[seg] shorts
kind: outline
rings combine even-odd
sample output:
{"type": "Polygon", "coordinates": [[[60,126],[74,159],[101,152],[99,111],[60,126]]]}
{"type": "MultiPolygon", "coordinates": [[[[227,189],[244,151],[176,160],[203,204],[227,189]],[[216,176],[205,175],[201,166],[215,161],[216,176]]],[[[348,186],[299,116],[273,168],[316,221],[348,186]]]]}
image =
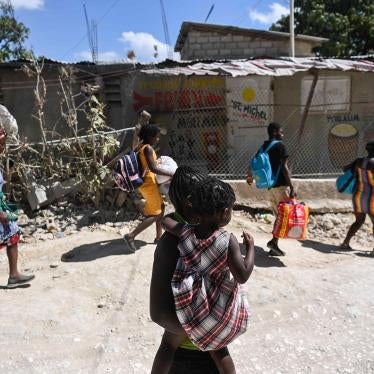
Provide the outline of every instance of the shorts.
{"type": "Polygon", "coordinates": [[[16,245],[19,243],[20,239],[20,233],[18,233],[13,235],[6,240],[0,243],[0,249],[4,248],[5,247],[16,245]]]}
{"type": "Polygon", "coordinates": [[[272,212],[276,217],[278,214],[278,204],[282,201],[286,201],[288,200],[290,195],[290,191],[288,186],[281,186],[273,188],[272,188],[268,190],[270,203],[272,212]]]}

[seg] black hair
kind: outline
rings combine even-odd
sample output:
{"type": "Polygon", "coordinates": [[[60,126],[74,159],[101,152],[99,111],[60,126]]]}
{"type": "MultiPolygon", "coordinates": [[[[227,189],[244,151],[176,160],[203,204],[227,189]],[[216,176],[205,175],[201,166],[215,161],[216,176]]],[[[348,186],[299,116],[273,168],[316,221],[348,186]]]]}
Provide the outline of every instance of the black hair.
{"type": "Polygon", "coordinates": [[[367,141],[366,148],[367,151],[370,155],[374,153],[374,140],[372,140],[368,142],[367,141]]]}
{"type": "Polygon", "coordinates": [[[139,135],[138,135],[140,139],[144,144],[148,144],[150,140],[159,134],[160,134],[160,129],[157,125],[153,124],[149,124],[142,126],[139,132],[139,135]]]}
{"type": "Polygon", "coordinates": [[[190,196],[193,191],[198,183],[206,178],[205,174],[199,171],[188,166],[179,166],[176,171],[172,178],[169,189],[169,196],[170,200],[175,208],[176,212],[182,212],[184,208],[187,197],[190,196]]]}
{"type": "Polygon", "coordinates": [[[223,212],[226,208],[230,208],[236,200],[234,191],[230,185],[214,177],[207,177],[206,179],[198,183],[191,196],[191,200],[193,211],[199,215],[205,216],[223,212]]]}
{"type": "Polygon", "coordinates": [[[268,126],[267,131],[270,138],[272,138],[274,135],[274,133],[279,131],[282,127],[283,126],[276,122],[271,122],[268,126]]]}

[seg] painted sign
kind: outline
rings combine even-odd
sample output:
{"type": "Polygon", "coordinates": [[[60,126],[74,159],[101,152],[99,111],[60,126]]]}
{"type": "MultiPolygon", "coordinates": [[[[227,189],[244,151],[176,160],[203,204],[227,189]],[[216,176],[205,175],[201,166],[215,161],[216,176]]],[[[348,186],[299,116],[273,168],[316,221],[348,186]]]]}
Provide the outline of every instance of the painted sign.
{"type": "Polygon", "coordinates": [[[243,127],[246,128],[266,126],[268,125],[271,114],[272,94],[270,87],[270,77],[262,77],[259,76],[251,78],[227,78],[227,87],[228,93],[227,97],[228,113],[229,120],[234,123],[235,123],[237,128],[243,127]]]}
{"type": "Polygon", "coordinates": [[[134,115],[144,108],[152,114],[152,121],[167,129],[168,135],[162,138],[159,145],[163,153],[171,156],[180,164],[191,164],[211,170],[219,166],[226,151],[226,126],[227,122],[225,81],[224,77],[212,76],[162,76],[143,75],[130,77],[121,84],[124,88],[124,102],[128,103],[127,112],[131,111],[134,115]]]}
{"type": "Polygon", "coordinates": [[[328,148],[329,152],[330,160],[334,166],[338,168],[342,168],[347,165],[351,162],[356,158],[358,153],[359,139],[359,133],[356,127],[350,124],[346,124],[342,123],[333,126],[329,132],[328,141],[328,148]]]}
{"type": "Polygon", "coordinates": [[[273,116],[272,106],[273,102],[273,92],[271,88],[272,77],[264,76],[255,76],[251,77],[226,77],[227,96],[226,100],[228,117],[228,146],[232,162],[237,169],[245,173],[248,166],[248,161],[253,155],[266,137],[267,132],[266,129],[273,116]]]}
{"type": "Polygon", "coordinates": [[[359,114],[355,113],[345,113],[343,114],[337,114],[327,115],[327,122],[330,124],[345,122],[358,122],[360,121],[360,117],[359,114]]]}
{"type": "Polygon", "coordinates": [[[224,86],[224,79],[221,77],[193,77],[186,79],[183,77],[156,77],[148,76],[135,82],[132,94],[133,108],[136,113],[143,109],[160,113],[169,113],[176,110],[200,108],[211,108],[225,105],[224,86]]]}
{"type": "Polygon", "coordinates": [[[225,111],[221,109],[207,112],[203,111],[184,112],[178,113],[175,117],[168,136],[168,143],[172,157],[177,160],[188,160],[189,162],[200,161],[205,158],[207,165],[206,165],[209,170],[216,168],[220,163],[220,161],[225,152],[226,143],[224,142],[226,130],[226,118],[225,111]]]}

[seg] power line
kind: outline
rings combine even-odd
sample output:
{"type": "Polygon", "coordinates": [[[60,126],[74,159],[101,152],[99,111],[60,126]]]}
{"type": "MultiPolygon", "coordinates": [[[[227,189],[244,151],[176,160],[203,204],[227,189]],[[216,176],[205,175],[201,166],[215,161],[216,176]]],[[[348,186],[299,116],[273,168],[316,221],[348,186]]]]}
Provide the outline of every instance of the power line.
{"type": "Polygon", "coordinates": [[[92,19],[90,24],[89,20],[86,5],[84,2],[83,6],[86,24],[89,44],[90,50],[91,52],[92,62],[96,64],[98,63],[98,50],[97,27],[97,23],[93,20],[92,19]]]}
{"type": "MultiPolygon", "coordinates": [[[[100,17],[98,23],[97,21],[97,25],[101,23],[104,19],[111,11],[121,0],[115,0],[109,7],[105,13],[100,17]]],[[[88,33],[85,33],[74,46],[67,51],[61,58],[62,59],[76,48],[84,41],[87,36],[88,38],[88,33]]]]}
{"type": "Polygon", "coordinates": [[[205,19],[204,23],[206,23],[210,16],[214,8],[215,4],[212,4],[212,5],[205,19]]]}
{"type": "Polygon", "coordinates": [[[165,10],[163,2],[163,0],[160,0],[161,12],[163,27],[164,30],[165,40],[167,48],[167,55],[169,59],[172,59],[173,57],[173,53],[171,49],[169,32],[168,27],[167,19],[165,10]]]}

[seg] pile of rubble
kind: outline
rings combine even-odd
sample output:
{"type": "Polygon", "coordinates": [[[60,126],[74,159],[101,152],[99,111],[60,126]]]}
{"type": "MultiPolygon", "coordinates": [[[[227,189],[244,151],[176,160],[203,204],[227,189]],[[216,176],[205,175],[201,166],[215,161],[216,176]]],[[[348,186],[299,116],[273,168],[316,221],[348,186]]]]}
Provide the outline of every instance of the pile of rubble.
{"type": "Polygon", "coordinates": [[[50,240],[56,238],[61,238],[81,231],[98,229],[121,233],[126,232],[137,224],[140,218],[139,209],[144,202],[137,194],[128,195],[119,191],[107,194],[105,202],[97,209],[92,205],[82,206],[79,202],[75,203],[71,200],[63,200],[50,205],[36,212],[29,212],[26,214],[21,208],[18,212],[18,224],[23,233],[23,242],[30,243],[40,240],[50,240]]]}

